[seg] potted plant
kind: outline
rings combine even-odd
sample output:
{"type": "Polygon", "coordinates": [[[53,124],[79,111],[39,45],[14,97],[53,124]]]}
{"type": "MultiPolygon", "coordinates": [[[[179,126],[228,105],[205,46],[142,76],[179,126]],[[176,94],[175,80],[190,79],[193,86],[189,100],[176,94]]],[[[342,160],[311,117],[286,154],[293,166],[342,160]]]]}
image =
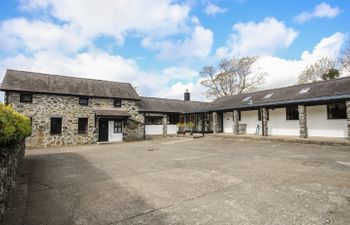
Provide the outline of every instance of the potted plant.
{"type": "Polygon", "coordinates": [[[178,129],[177,133],[180,134],[184,135],[185,133],[185,123],[178,122],[177,125],[178,129]]]}
{"type": "Polygon", "coordinates": [[[187,127],[189,131],[191,136],[193,135],[193,133],[194,123],[190,121],[190,122],[187,123],[187,127]]]}

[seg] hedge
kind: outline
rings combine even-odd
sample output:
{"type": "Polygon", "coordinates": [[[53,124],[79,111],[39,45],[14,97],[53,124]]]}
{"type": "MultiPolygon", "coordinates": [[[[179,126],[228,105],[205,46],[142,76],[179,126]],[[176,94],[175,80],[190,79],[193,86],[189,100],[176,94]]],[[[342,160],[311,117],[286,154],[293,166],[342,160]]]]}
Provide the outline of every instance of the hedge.
{"type": "Polygon", "coordinates": [[[15,111],[10,105],[6,105],[0,102],[0,147],[6,147],[14,145],[21,142],[24,139],[31,134],[31,123],[29,118],[15,111]]]}

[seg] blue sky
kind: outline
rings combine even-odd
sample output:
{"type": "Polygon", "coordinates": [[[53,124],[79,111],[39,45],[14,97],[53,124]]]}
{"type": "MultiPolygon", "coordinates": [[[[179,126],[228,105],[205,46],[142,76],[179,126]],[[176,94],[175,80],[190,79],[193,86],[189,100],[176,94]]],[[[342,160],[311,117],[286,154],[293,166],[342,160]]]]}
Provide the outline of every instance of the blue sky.
{"type": "Polygon", "coordinates": [[[9,1],[1,0],[0,9],[0,79],[8,68],[91,78],[131,82],[141,95],[177,98],[181,98],[185,89],[189,89],[194,99],[205,100],[204,90],[200,83],[199,71],[202,67],[216,64],[223,57],[254,55],[260,56],[256,66],[268,74],[266,81],[260,88],[269,88],[294,84],[297,76],[305,66],[322,57],[338,57],[342,49],[349,40],[350,1],[268,1],[246,0],[190,0],[186,1],[156,0],[74,0],[27,0],[9,1]]]}

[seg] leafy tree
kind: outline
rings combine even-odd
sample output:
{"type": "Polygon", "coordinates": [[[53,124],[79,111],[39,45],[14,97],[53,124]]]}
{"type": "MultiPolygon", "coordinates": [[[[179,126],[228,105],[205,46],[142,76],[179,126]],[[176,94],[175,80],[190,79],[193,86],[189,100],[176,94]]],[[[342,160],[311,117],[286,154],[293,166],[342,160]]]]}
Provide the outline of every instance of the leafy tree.
{"type": "Polygon", "coordinates": [[[3,147],[8,146],[12,146],[18,143],[28,136],[29,136],[31,132],[30,119],[21,114],[17,112],[10,106],[0,103],[0,149],[3,147]]]}
{"type": "Polygon", "coordinates": [[[201,82],[202,85],[207,88],[206,95],[210,98],[216,98],[229,95],[234,95],[243,93],[251,91],[255,89],[264,82],[266,74],[262,72],[254,66],[258,58],[257,56],[252,57],[246,56],[247,57],[238,58],[234,57],[231,59],[225,58],[221,59],[221,60],[217,67],[209,66],[204,67],[200,73],[201,77],[205,78],[201,82]]]}
{"type": "Polygon", "coordinates": [[[337,78],[340,76],[339,70],[332,68],[327,72],[329,73],[322,74],[322,80],[329,80],[337,78]]]}
{"type": "Polygon", "coordinates": [[[301,73],[298,77],[298,83],[301,84],[319,81],[320,80],[325,80],[334,79],[340,76],[339,69],[337,63],[337,61],[332,59],[326,58],[321,58],[313,64],[306,67],[301,73]]]}

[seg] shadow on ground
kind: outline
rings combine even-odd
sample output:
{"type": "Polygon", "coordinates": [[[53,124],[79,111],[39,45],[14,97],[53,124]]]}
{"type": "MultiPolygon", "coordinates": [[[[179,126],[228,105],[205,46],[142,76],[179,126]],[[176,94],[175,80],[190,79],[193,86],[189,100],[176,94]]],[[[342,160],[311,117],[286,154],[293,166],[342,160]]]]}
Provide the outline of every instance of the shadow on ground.
{"type": "MultiPolygon", "coordinates": [[[[128,224],[129,219],[134,219],[138,217],[154,211],[154,208],[150,205],[140,196],[128,190],[126,186],[118,183],[103,172],[92,165],[82,156],[76,153],[58,153],[54,154],[32,155],[26,157],[25,164],[25,172],[24,176],[19,178],[16,190],[12,198],[7,212],[3,220],[0,225],[43,225],[98,224],[118,224],[116,223],[128,224]]],[[[152,216],[147,223],[151,224],[160,225],[165,224],[163,219],[166,215],[162,213],[158,213],[152,216]]]]}

